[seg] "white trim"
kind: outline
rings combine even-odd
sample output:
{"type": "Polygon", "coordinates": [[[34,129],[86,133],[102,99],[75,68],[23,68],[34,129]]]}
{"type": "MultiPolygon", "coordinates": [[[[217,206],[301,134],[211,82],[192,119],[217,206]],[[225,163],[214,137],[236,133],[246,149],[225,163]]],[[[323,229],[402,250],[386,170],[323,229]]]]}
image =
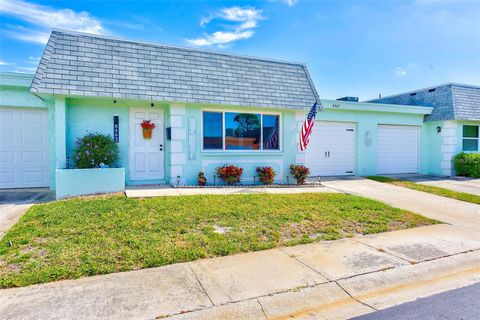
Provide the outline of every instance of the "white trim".
{"type": "Polygon", "coordinates": [[[205,108],[201,110],[201,131],[200,129],[201,137],[201,153],[215,153],[219,152],[230,153],[250,153],[254,154],[265,153],[276,153],[280,154],[283,153],[283,117],[281,112],[268,112],[261,111],[257,112],[251,111],[242,111],[233,109],[226,111],[223,109],[215,109],[205,108]],[[249,150],[238,150],[226,149],[225,140],[225,113],[232,113],[255,114],[260,115],[260,149],[256,150],[253,149],[249,150]],[[221,113],[222,115],[222,149],[204,149],[204,135],[203,116],[204,112],[221,113]],[[274,115],[279,117],[279,150],[271,149],[263,149],[263,115],[274,115]]]}

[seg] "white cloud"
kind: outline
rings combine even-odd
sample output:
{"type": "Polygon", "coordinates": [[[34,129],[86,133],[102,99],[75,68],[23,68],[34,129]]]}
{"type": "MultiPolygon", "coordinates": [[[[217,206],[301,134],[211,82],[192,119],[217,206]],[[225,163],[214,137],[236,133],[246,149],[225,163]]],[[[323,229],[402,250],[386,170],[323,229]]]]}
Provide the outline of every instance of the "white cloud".
{"type": "Polygon", "coordinates": [[[196,46],[209,46],[213,45],[222,46],[229,43],[243,39],[248,39],[254,35],[254,29],[258,26],[258,22],[263,19],[262,15],[262,11],[252,7],[231,7],[229,8],[224,8],[213,14],[207,17],[203,17],[200,21],[200,25],[203,27],[207,25],[215,19],[234,23],[230,30],[219,30],[209,34],[205,34],[201,37],[185,40],[190,44],[196,46]]]}
{"type": "Polygon", "coordinates": [[[12,65],[15,63],[10,63],[5,61],[1,59],[0,60],[0,66],[5,66],[12,65]]]}
{"type": "Polygon", "coordinates": [[[25,41],[45,44],[47,42],[50,29],[55,28],[65,29],[95,34],[105,34],[106,31],[101,22],[86,11],[77,12],[70,9],[58,9],[43,5],[35,4],[20,0],[0,0],[0,14],[11,16],[28,23],[32,27],[21,27],[17,26],[5,31],[7,35],[14,38],[25,41]]]}
{"type": "Polygon", "coordinates": [[[296,5],[298,2],[298,0],[283,0],[283,2],[287,4],[287,5],[291,7],[296,5]]]}
{"type": "Polygon", "coordinates": [[[30,56],[29,59],[30,60],[37,62],[42,58],[40,57],[36,57],[30,56]]]}
{"type": "Polygon", "coordinates": [[[396,75],[400,76],[401,77],[405,76],[407,75],[407,71],[401,67],[397,67],[395,70],[396,75]]]}

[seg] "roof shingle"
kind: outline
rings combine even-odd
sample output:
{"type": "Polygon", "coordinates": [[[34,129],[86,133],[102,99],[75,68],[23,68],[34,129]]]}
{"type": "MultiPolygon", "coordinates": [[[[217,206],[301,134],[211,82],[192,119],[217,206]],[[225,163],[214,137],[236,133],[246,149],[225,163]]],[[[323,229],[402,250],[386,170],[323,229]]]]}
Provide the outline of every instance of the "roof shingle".
{"type": "Polygon", "coordinates": [[[245,106],[284,108],[308,108],[319,98],[305,65],[296,63],[285,62],[154,44],[115,39],[73,32],[53,30],[31,86],[32,92],[53,94],[123,98],[149,100],[160,100],[245,106]]]}

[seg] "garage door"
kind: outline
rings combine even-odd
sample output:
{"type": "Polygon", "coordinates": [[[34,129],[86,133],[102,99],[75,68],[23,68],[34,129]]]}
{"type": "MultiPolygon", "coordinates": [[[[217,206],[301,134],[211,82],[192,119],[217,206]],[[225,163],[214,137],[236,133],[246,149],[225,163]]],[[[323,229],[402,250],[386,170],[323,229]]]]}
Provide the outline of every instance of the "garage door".
{"type": "Polygon", "coordinates": [[[324,176],[351,175],[354,173],[355,159],[355,124],[351,123],[329,122],[325,122],[317,121],[313,129],[308,147],[305,154],[305,164],[310,170],[312,176],[324,176]]]}
{"type": "Polygon", "coordinates": [[[47,110],[41,110],[22,108],[14,108],[0,107],[0,188],[43,187],[48,185],[49,162],[48,159],[48,114],[47,110]]]}
{"type": "Polygon", "coordinates": [[[377,144],[377,174],[384,174],[411,173],[418,173],[418,160],[419,138],[419,127],[415,126],[405,126],[383,125],[379,125],[377,135],[378,139],[377,144]]]}

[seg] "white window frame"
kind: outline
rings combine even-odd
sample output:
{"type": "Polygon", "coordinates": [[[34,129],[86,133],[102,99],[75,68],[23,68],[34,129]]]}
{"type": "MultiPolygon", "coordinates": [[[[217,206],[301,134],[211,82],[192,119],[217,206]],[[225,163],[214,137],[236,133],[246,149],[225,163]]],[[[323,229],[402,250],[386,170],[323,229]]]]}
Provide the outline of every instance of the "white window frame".
{"type": "Polygon", "coordinates": [[[201,109],[201,146],[202,152],[211,153],[221,152],[232,153],[281,153],[283,149],[283,128],[282,113],[278,112],[265,112],[261,111],[257,112],[251,111],[235,110],[201,109]],[[260,114],[260,134],[261,138],[260,149],[255,150],[255,149],[238,150],[226,149],[225,138],[225,113],[260,114]],[[204,122],[203,120],[204,112],[221,113],[222,115],[222,149],[204,149],[204,128],[203,126],[204,122]],[[279,149],[263,149],[263,115],[274,115],[279,117],[279,149]]]}
{"type": "Polygon", "coordinates": [[[470,124],[466,124],[462,125],[462,151],[466,153],[476,153],[480,152],[480,125],[470,124]],[[478,137],[474,138],[475,137],[464,137],[463,134],[463,127],[465,126],[470,126],[477,127],[478,129],[478,137]],[[476,140],[477,142],[477,150],[475,151],[467,151],[463,149],[463,141],[464,139],[471,140],[476,140]]]}

